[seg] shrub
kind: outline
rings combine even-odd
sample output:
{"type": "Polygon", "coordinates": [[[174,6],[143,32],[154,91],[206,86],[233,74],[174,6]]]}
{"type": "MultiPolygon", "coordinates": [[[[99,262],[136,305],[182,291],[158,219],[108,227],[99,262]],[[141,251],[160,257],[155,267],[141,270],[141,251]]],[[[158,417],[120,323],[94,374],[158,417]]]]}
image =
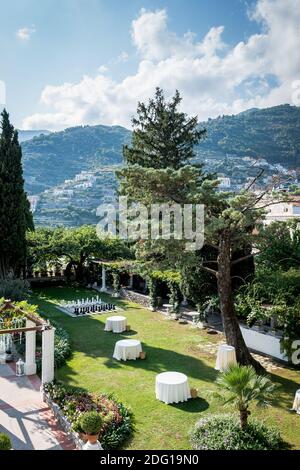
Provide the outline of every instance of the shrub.
{"type": "Polygon", "coordinates": [[[287,448],[279,433],[275,428],[269,427],[262,423],[254,419],[250,420],[246,429],[242,430],[237,416],[230,414],[217,414],[215,415],[209,415],[201,419],[196,423],[195,427],[191,433],[190,438],[193,449],[200,450],[278,450],[287,448]]]}
{"type": "Polygon", "coordinates": [[[94,411],[90,411],[92,412],[87,412],[82,415],[80,420],[80,424],[85,434],[91,435],[95,435],[99,434],[102,426],[102,418],[101,416],[98,412],[94,411]]]}
{"type": "Polygon", "coordinates": [[[12,449],[12,445],[11,440],[7,435],[2,433],[1,435],[0,433],[0,450],[10,450],[12,449]]]}
{"type": "Polygon", "coordinates": [[[54,382],[45,386],[45,390],[53,401],[59,406],[64,414],[71,424],[74,432],[83,432],[81,420],[83,414],[92,411],[96,411],[102,417],[102,423],[100,433],[101,446],[106,450],[120,449],[123,444],[133,434],[133,416],[131,411],[124,404],[117,401],[112,395],[100,394],[92,394],[85,391],[54,382]]]}
{"type": "Polygon", "coordinates": [[[23,280],[17,279],[11,279],[7,280],[2,280],[0,283],[0,298],[2,297],[15,301],[19,301],[23,300],[27,298],[30,292],[30,286],[28,282],[23,280]]]}

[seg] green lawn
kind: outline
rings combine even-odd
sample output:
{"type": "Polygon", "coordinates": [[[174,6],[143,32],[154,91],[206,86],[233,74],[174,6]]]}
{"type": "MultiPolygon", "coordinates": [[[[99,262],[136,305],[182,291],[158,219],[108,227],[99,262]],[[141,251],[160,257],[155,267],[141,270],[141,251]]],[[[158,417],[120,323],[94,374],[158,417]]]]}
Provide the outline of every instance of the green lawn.
{"type": "MultiPolygon", "coordinates": [[[[209,351],[209,343],[220,340],[220,336],[211,336],[200,330],[194,329],[189,325],[180,325],[176,322],[164,319],[160,314],[149,311],[138,305],[123,301],[115,302],[122,308],[132,328],[131,332],[119,335],[103,332],[106,317],[112,313],[80,318],[71,318],[55,308],[54,304],[61,299],[70,300],[95,295],[89,291],[71,288],[46,288],[34,292],[30,301],[39,305],[41,314],[60,323],[70,334],[72,341],[73,355],[66,365],[57,371],[57,378],[70,385],[79,386],[91,391],[104,392],[112,392],[122,401],[132,408],[136,421],[136,431],[132,440],[128,445],[128,449],[189,449],[188,433],[196,421],[204,414],[219,411],[227,411],[214,401],[210,392],[215,389],[214,382],[218,374],[214,369],[215,358],[209,351]],[[169,370],[179,371],[188,375],[190,386],[198,388],[200,398],[177,405],[166,405],[156,400],[154,391],[156,374],[169,370]],[[119,362],[111,358],[116,340],[127,337],[140,339],[147,354],[146,360],[119,362]]],[[[279,426],[283,436],[296,449],[300,449],[300,416],[290,412],[295,390],[300,388],[300,373],[289,369],[280,369],[272,375],[272,379],[281,385],[272,407],[267,410],[260,411],[254,408],[253,412],[268,423],[279,426]]]]}

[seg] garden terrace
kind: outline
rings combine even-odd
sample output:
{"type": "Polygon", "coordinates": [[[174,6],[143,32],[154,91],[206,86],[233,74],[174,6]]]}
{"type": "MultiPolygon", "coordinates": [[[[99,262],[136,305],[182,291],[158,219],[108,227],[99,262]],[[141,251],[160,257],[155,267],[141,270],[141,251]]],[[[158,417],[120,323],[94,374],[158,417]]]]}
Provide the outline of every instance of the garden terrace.
{"type": "MultiPolygon", "coordinates": [[[[56,371],[57,378],[67,385],[78,387],[90,392],[117,394],[117,398],[132,408],[136,423],[136,432],[131,441],[125,447],[129,449],[172,449],[177,450],[190,448],[189,433],[196,421],[209,414],[221,411],[220,404],[213,399],[212,395],[216,390],[215,380],[218,374],[214,367],[218,342],[223,341],[222,335],[210,336],[204,331],[166,319],[158,313],[147,310],[139,305],[122,300],[113,300],[123,309],[132,330],[121,334],[117,338],[136,338],[140,340],[147,355],[146,360],[122,362],[114,361],[112,356],[116,339],[115,334],[103,332],[107,314],[82,318],[76,321],[60,312],[56,307],[60,302],[94,295],[88,290],[69,288],[46,288],[42,290],[35,290],[30,302],[39,306],[39,310],[45,318],[53,320],[67,331],[72,342],[73,354],[64,366],[56,371]],[[157,374],[168,370],[174,370],[185,373],[189,377],[190,386],[199,389],[199,398],[175,405],[167,405],[155,399],[155,378],[157,374]]],[[[263,420],[266,424],[279,425],[284,439],[296,449],[300,449],[300,421],[298,415],[289,411],[292,405],[295,392],[299,387],[299,371],[277,365],[270,369],[272,381],[280,386],[275,396],[271,407],[263,412],[263,420]]],[[[253,415],[262,418],[261,412],[253,407],[253,415]]],[[[103,293],[103,299],[108,302],[111,297],[103,293]]]]}

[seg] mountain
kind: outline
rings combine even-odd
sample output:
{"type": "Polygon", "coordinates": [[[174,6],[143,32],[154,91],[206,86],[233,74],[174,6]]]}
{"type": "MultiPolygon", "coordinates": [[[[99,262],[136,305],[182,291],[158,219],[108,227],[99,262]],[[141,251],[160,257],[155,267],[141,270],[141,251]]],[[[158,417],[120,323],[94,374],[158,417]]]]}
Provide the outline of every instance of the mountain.
{"type": "MultiPolygon", "coordinates": [[[[124,144],[130,142],[131,132],[123,127],[98,125],[69,128],[64,131],[39,136],[22,143],[25,186],[30,197],[37,225],[78,225],[97,222],[96,209],[103,202],[111,203],[115,202],[115,192],[116,186],[115,169],[123,163],[122,148],[124,144]]],[[[286,105],[263,109],[251,109],[237,115],[220,117],[200,123],[200,128],[207,128],[207,137],[196,149],[196,162],[204,162],[206,170],[217,173],[222,177],[230,178],[230,189],[237,190],[245,185],[247,178],[257,175],[257,165],[265,168],[264,183],[268,182],[274,174],[285,172],[296,177],[291,169],[300,168],[300,108],[286,105]]]]}
{"type": "Polygon", "coordinates": [[[222,155],[245,157],[262,158],[273,164],[280,164],[292,168],[296,168],[300,166],[300,107],[284,105],[263,109],[252,109],[237,115],[227,116],[223,116],[216,119],[210,119],[206,122],[199,124],[207,129],[207,139],[199,146],[199,153],[205,155],[215,152],[222,155]]]}
{"type": "Polygon", "coordinates": [[[44,191],[60,184],[66,179],[71,179],[83,171],[92,171],[106,165],[114,165],[122,163],[122,148],[124,144],[130,140],[131,132],[124,128],[119,126],[100,126],[87,126],[70,128],[63,131],[40,136],[33,139],[22,144],[24,173],[27,191],[31,194],[38,194],[44,191]]]}
{"type": "Polygon", "coordinates": [[[46,130],[18,130],[19,140],[21,143],[32,139],[41,135],[46,135],[50,134],[50,131],[46,130]]]}

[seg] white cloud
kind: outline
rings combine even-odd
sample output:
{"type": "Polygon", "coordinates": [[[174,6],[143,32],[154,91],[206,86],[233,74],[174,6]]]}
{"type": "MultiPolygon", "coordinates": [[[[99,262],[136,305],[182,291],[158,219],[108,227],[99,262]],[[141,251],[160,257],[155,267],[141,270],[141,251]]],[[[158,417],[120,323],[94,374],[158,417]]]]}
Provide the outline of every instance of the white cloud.
{"type": "Polygon", "coordinates": [[[260,24],[261,32],[230,47],[224,43],[222,37],[224,26],[213,26],[201,40],[197,40],[195,34],[188,32],[181,37],[168,29],[166,10],[150,11],[142,10],[139,15],[132,23],[131,33],[133,42],[140,56],[140,61],[136,72],[120,81],[114,80],[100,69],[96,77],[85,76],[79,83],[66,83],[59,86],[46,86],[42,93],[41,102],[50,110],[45,114],[35,114],[26,118],[23,123],[24,128],[42,128],[57,129],[80,124],[117,124],[129,126],[131,117],[135,112],[138,100],[145,100],[153,94],[156,86],[163,87],[169,97],[178,88],[183,96],[183,107],[186,112],[197,115],[203,120],[220,114],[237,113],[253,106],[264,107],[292,101],[293,90],[292,85],[294,81],[300,78],[299,31],[300,17],[300,4],[298,0],[258,0],[255,8],[251,13],[252,20],[260,24]]]}
{"type": "Polygon", "coordinates": [[[104,73],[108,72],[109,69],[107,65],[104,64],[102,65],[98,68],[98,70],[101,74],[104,73]]]}
{"type": "Polygon", "coordinates": [[[122,51],[119,55],[116,60],[116,63],[126,62],[129,58],[129,54],[125,51],[122,51]]]}
{"type": "Polygon", "coordinates": [[[17,38],[21,40],[22,41],[28,41],[31,37],[36,31],[35,26],[33,25],[30,27],[24,27],[19,29],[16,33],[17,38]]]}

